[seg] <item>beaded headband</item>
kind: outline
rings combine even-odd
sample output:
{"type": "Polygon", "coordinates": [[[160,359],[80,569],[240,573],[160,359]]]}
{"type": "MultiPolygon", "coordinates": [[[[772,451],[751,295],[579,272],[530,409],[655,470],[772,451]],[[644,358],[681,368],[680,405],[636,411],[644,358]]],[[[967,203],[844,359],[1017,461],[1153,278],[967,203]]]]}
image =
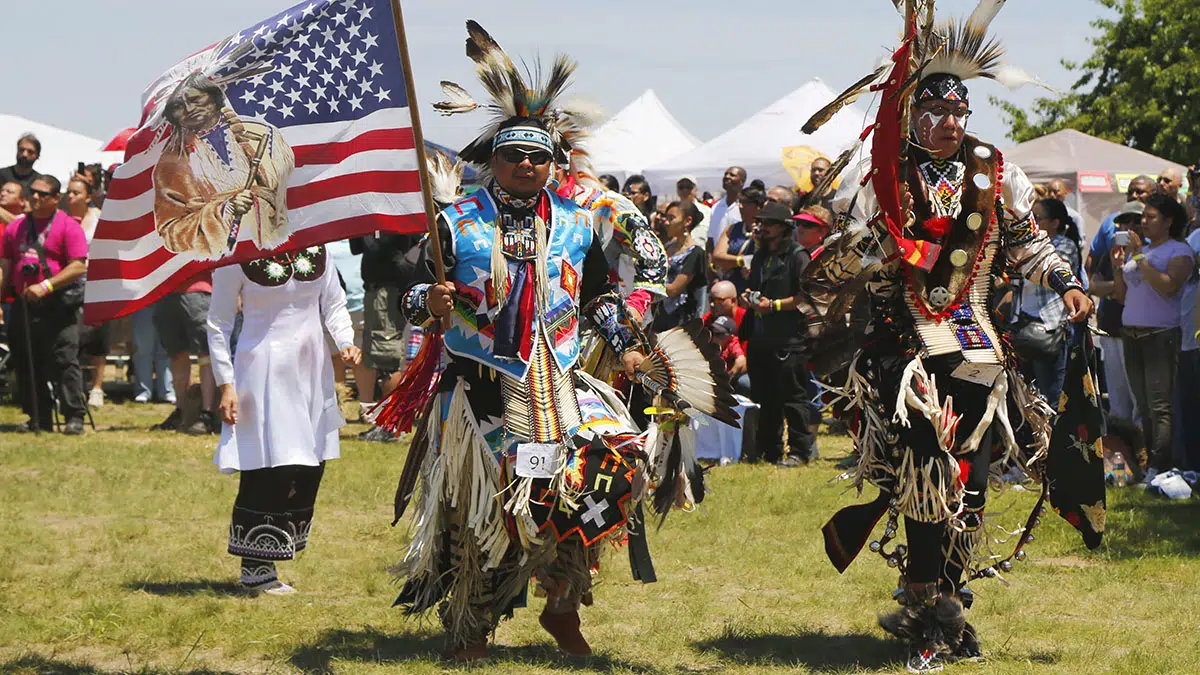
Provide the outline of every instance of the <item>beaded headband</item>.
{"type": "Polygon", "coordinates": [[[554,153],[555,145],[549,133],[537,127],[525,126],[516,126],[499,131],[496,135],[493,142],[493,151],[501,147],[514,145],[535,146],[544,149],[549,152],[554,153]]]}
{"type": "Polygon", "coordinates": [[[931,100],[943,100],[954,102],[969,103],[969,95],[967,87],[961,78],[954,74],[948,73],[935,73],[923,79],[917,88],[916,101],[918,105],[925,103],[931,100]]]}

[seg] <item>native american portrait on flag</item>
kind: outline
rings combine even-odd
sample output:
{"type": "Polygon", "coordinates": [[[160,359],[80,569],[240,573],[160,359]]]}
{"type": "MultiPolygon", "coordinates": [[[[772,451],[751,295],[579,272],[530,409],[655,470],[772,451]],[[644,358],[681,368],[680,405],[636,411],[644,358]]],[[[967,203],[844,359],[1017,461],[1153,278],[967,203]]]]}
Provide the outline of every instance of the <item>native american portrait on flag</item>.
{"type": "Polygon", "coordinates": [[[85,320],[95,324],[134,312],[212,268],[376,232],[419,233],[427,229],[413,122],[393,7],[391,0],[307,0],[228,36],[169,67],[142,92],[141,120],[126,149],[126,160],[115,172],[89,257],[85,320]]]}
{"type": "Polygon", "coordinates": [[[294,153],[273,124],[243,119],[228,104],[222,88],[203,73],[193,73],[177,86],[166,102],[164,116],[172,131],[153,174],[155,226],[168,251],[191,254],[201,259],[217,259],[227,254],[237,242],[241,227],[246,227],[249,238],[259,249],[270,250],[284,243],[289,236],[286,202],[287,181],[294,167],[294,153]]]}

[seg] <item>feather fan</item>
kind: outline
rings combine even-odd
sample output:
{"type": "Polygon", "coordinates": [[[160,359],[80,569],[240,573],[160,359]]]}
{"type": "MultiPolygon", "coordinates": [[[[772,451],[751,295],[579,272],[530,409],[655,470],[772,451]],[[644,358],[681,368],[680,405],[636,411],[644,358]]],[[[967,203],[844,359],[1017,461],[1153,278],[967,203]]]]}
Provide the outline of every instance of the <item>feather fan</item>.
{"type": "Polygon", "coordinates": [[[684,325],[650,337],[651,345],[650,354],[639,368],[644,377],[659,387],[669,390],[680,399],[682,404],[737,428],[739,418],[734,410],[737,404],[719,349],[709,332],[698,318],[684,325]]]}
{"type": "Polygon", "coordinates": [[[839,176],[843,173],[861,146],[861,141],[849,149],[843,152],[832,164],[826,174],[818,184],[814,185],[812,190],[805,196],[801,203],[801,208],[807,208],[817,204],[827,195],[839,176]]]}

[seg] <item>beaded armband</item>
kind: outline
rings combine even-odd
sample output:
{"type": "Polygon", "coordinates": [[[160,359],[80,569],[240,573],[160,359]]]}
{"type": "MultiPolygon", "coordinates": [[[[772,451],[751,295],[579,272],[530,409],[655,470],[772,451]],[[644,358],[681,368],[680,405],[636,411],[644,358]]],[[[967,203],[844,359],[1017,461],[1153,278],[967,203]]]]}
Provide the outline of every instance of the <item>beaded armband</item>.
{"type": "Polygon", "coordinates": [[[416,284],[409,289],[401,299],[401,310],[410,324],[416,327],[425,328],[433,323],[434,318],[427,305],[428,292],[432,284],[416,284]]]}
{"type": "MultiPolygon", "coordinates": [[[[1033,219],[1032,215],[1020,220],[1009,222],[1007,226],[1002,228],[1001,233],[1004,238],[1006,246],[1021,246],[1031,243],[1035,238],[1038,232],[1038,227],[1034,218],[1033,219]]],[[[1007,212],[1010,216],[1012,212],[1007,212]]]]}
{"type": "Polygon", "coordinates": [[[1067,292],[1073,289],[1082,291],[1083,287],[1073,274],[1066,268],[1061,267],[1055,269],[1048,273],[1046,281],[1046,285],[1054,291],[1060,296],[1064,296],[1067,292]]]}
{"type": "Polygon", "coordinates": [[[583,313],[594,325],[599,333],[617,354],[622,354],[631,349],[639,348],[641,345],[637,330],[633,326],[623,303],[618,295],[609,293],[599,296],[583,309],[583,313]]]}

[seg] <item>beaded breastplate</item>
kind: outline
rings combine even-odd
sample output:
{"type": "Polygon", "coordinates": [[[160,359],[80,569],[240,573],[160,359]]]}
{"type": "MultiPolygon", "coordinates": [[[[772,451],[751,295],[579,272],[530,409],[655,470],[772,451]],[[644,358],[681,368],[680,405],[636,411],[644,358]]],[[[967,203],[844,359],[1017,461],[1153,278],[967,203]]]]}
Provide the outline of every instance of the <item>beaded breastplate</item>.
{"type": "Polygon", "coordinates": [[[905,303],[915,323],[926,355],[931,356],[960,352],[968,362],[994,364],[1003,363],[1003,352],[989,313],[992,285],[991,275],[999,248],[998,207],[1002,199],[1003,164],[1000,154],[995,148],[968,136],[963,146],[962,161],[929,160],[909,163],[907,173],[909,191],[913,198],[913,212],[920,223],[937,218],[952,218],[953,224],[940,241],[941,250],[930,271],[904,264],[905,303]]]}

